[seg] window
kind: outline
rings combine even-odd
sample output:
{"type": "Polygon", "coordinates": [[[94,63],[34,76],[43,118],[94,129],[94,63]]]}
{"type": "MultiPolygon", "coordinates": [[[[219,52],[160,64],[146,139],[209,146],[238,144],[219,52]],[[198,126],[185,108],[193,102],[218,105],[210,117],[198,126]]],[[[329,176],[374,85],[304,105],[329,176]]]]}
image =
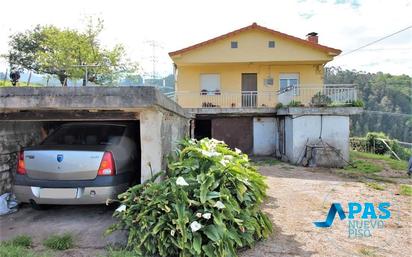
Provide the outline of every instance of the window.
{"type": "Polygon", "coordinates": [[[231,41],[231,48],[238,48],[238,42],[236,41],[231,41]]]}
{"type": "Polygon", "coordinates": [[[124,126],[108,125],[84,124],[76,124],[72,125],[62,126],[48,137],[43,143],[43,145],[114,145],[119,143],[122,136],[124,134],[125,128],[124,126]]]}
{"type": "Polygon", "coordinates": [[[280,90],[283,90],[289,87],[298,87],[299,83],[299,74],[295,73],[282,73],[284,74],[280,74],[280,79],[279,83],[280,87],[280,90]]]}
{"type": "Polygon", "coordinates": [[[275,48],[275,41],[268,41],[268,47],[271,48],[275,48]]]}
{"type": "Polygon", "coordinates": [[[200,76],[201,94],[207,95],[211,95],[220,94],[220,74],[201,74],[200,76]]]}

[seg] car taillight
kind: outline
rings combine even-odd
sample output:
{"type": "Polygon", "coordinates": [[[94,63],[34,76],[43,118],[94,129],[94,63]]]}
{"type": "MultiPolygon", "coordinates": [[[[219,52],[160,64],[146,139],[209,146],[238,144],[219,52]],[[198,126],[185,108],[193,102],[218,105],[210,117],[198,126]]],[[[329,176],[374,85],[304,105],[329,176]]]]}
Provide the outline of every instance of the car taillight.
{"type": "Polygon", "coordinates": [[[110,152],[105,152],[101,161],[99,169],[97,175],[100,176],[113,176],[115,173],[115,165],[112,153],[110,152]]]}
{"type": "Polygon", "coordinates": [[[18,174],[25,175],[26,173],[26,171],[24,159],[24,151],[20,151],[18,155],[18,161],[17,172],[18,174]]]}

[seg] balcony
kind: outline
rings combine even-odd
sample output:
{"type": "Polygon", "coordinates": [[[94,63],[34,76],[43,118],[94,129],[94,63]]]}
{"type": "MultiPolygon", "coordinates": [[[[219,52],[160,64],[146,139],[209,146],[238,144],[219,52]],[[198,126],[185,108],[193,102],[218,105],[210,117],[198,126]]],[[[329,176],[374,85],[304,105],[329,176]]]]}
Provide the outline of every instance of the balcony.
{"type": "Polygon", "coordinates": [[[332,104],[336,105],[348,103],[357,100],[357,94],[355,85],[351,85],[347,84],[343,85],[334,84],[332,85],[304,85],[300,85],[295,87],[291,87],[277,91],[239,91],[235,92],[229,91],[198,92],[190,91],[182,91],[167,94],[167,96],[175,101],[184,108],[247,108],[251,109],[260,108],[274,108],[279,103],[287,105],[294,101],[296,104],[308,106],[316,104],[332,104]]]}

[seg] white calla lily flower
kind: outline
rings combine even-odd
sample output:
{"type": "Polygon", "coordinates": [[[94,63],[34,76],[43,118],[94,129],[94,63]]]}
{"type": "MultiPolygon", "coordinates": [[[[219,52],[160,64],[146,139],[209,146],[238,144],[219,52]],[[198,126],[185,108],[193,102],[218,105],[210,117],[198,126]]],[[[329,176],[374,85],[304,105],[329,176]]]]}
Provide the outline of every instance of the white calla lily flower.
{"type": "Polygon", "coordinates": [[[195,232],[201,229],[202,225],[198,222],[197,221],[193,221],[190,225],[192,232],[195,232]]]}
{"type": "Polygon", "coordinates": [[[211,218],[211,213],[205,213],[201,216],[204,218],[208,220],[211,218]]]}
{"type": "Polygon", "coordinates": [[[217,201],[214,206],[215,207],[219,209],[221,209],[225,208],[225,206],[221,201],[217,201]]]}
{"type": "Polygon", "coordinates": [[[180,186],[187,186],[189,185],[185,180],[183,177],[178,177],[176,181],[176,184],[180,186]]]}
{"type": "Polygon", "coordinates": [[[117,212],[121,212],[126,211],[126,205],[123,204],[119,206],[115,211],[117,212]]]}

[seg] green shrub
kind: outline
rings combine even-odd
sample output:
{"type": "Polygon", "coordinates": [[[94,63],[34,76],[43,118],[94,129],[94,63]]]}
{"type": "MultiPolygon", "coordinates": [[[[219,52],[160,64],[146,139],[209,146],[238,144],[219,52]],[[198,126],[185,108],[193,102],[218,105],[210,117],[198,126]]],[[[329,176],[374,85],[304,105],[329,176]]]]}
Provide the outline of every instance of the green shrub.
{"type": "Polygon", "coordinates": [[[72,248],[74,244],[73,242],[73,238],[70,234],[66,233],[67,234],[59,235],[52,235],[47,238],[42,244],[48,248],[55,250],[64,250],[72,248]]]}
{"type": "Polygon", "coordinates": [[[290,107],[300,107],[304,105],[299,101],[292,100],[292,102],[291,100],[287,106],[290,107]]]}
{"type": "Polygon", "coordinates": [[[327,106],[331,104],[332,102],[332,101],[328,96],[321,93],[321,92],[317,92],[311,99],[311,105],[316,106],[327,106]]]}
{"type": "Polygon", "coordinates": [[[354,100],[356,101],[352,101],[351,104],[353,107],[364,107],[364,102],[361,100],[354,100]]]}
{"type": "Polygon", "coordinates": [[[368,132],[366,136],[367,146],[368,144],[369,149],[373,149],[374,153],[379,154],[385,154],[388,150],[385,144],[380,140],[377,138],[384,139],[389,140],[389,139],[384,133],[380,132],[368,132]]]}
{"type": "Polygon", "coordinates": [[[280,109],[284,107],[282,103],[281,104],[280,102],[276,104],[275,108],[276,110],[280,109]]]}
{"type": "Polygon", "coordinates": [[[260,206],[265,196],[265,192],[267,188],[264,179],[249,162],[247,155],[243,154],[238,150],[232,151],[222,142],[212,139],[203,139],[199,141],[193,140],[185,140],[181,142],[181,149],[177,151],[177,157],[169,159],[168,172],[158,174],[164,174],[165,178],[158,183],[154,182],[159,175],[155,176],[149,181],[141,185],[134,186],[119,196],[123,205],[114,215],[120,219],[119,223],[114,225],[108,232],[118,229],[125,229],[129,230],[128,248],[141,256],[237,256],[236,249],[240,247],[252,246],[256,240],[268,237],[272,230],[272,225],[267,216],[260,211],[260,206]]]}

